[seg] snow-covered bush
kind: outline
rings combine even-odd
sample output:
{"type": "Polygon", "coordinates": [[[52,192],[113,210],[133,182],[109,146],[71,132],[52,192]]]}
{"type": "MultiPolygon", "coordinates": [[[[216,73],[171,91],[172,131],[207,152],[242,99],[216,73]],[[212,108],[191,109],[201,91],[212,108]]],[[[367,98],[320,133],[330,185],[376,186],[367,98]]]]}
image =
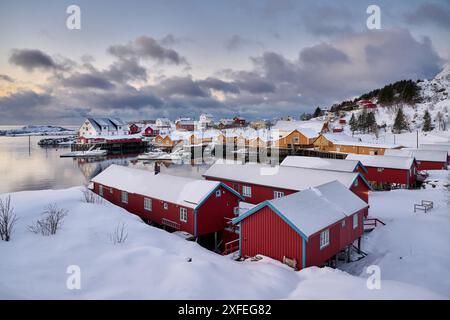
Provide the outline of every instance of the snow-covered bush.
{"type": "Polygon", "coordinates": [[[64,218],[68,212],[66,209],[60,208],[55,204],[49,204],[45,209],[43,213],[43,217],[35,222],[36,223],[28,227],[30,231],[37,234],[41,234],[47,236],[56,234],[57,230],[60,229],[64,218]]]}
{"type": "Polygon", "coordinates": [[[11,197],[9,196],[4,199],[0,199],[0,239],[4,241],[10,241],[13,230],[16,223],[18,219],[15,213],[14,214],[14,209],[11,205],[11,197]]]}
{"type": "Polygon", "coordinates": [[[109,234],[109,238],[111,242],[115,245],[116,244],[124,243],[126,240],[128,236],[127,228],[125,223],[118,223],[118,224],[112,233],[109,234]]]}
{"type": "Polygon", "coordinates": [[[103,199],[93,192],[87,188],[84,188],[82,191],[83,197],[83,201],[87,203],[100,204],[103,202],[103,199]]]}

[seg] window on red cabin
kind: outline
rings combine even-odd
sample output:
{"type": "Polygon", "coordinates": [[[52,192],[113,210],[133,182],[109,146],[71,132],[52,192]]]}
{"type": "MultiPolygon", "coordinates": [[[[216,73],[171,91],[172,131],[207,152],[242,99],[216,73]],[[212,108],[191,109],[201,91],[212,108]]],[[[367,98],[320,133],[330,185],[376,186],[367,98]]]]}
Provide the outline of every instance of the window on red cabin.
{"type": "Polygon", "coordinates": [[[220,189],[215,191],[217,192],[215,193],[216,195],[216,197],[221,197],[221,190],[220,189]]]}
{"type": "Polygon", "coordinates": [[[330,242],[329,235],[329,229],[327,229],[320,233],[320,248],[321,250],[328,246],[330,242]]]}
{"type": "Polygon", "coordinates": [[[356,229],[358,226],[358,219],[359,221],[358,216],[358,214],[354,214],[356,215],[353,215],[353,229],[356,229]]]}
{"type": "Polygon", "coordinates": [[[384,168],[377,168],[377,172],[383,172],[384,170],[384,168]]]}
{"type": "Polygon", "coordinates": [[[103,185],[99,185],[99,195],[103,197],[103,185]]]}
{"type": "Polygon", "coordinates": [[[357,187],[359,183],[358,179],[357,178],[354,182],[354,187],[357,187]]]}
{"type": "Polygon", "coordinates": [[[164,203],[163,206],[164,210],[168,210],[168,203],[164,203]]]}
{"type": "Polygon", "coordinates": [[[185,208],[180,208],[180,220],[181,222],[185,222],[186,223],[188,218],[187,213],[187,209],[185,208]]]}

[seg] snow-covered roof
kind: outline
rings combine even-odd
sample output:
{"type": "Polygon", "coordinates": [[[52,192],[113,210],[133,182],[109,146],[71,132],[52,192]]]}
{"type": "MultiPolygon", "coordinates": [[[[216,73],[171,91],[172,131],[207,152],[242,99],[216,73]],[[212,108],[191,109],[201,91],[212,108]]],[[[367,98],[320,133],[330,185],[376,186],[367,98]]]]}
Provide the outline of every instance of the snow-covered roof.
{"type": "Polygon", "coordinates": [[[91,181],[97,183],[131,193],[138,194],[192,208],[196,208],[204,199],[220,185],[220,182],[202,180],[176,176],[169,175],[161,173],[157,174],[146,170],[136,169],[113,164],[92,179],[91,181]]]}
{"type": "Polygon", "coordinates": [[[414,157],[418,161],[444,162],[447,162],[447,151],[431,150],[413,149],[406,148],[408,149],[392,150],[386,150],[384,155],[393,156],[410,157],[414,157]]]}
{"type": "Polygon", "coordinates": [[[306,137],[311,139],[319,136],[319,133],[313,129],[300,127],[297,130],[306,137]]]}
{"type": "Polygon", "coordinates": [[[344,133],[325,133],[321,135],[329,141],[333,143],[339,143],[350,142],[354,143],[355,142],[360,142],[360,139],[348,135],[344,133]]]}
{"type": "Polygon", "coordinates": [[[333,181],[328,183],[280,198],[264,202],[248,211],[240,216],[234,219],[232,223],[237,223],[258,211],[262,207],[267,206],[271,207],[276,213],[287,219],[289,224],[301,235],[307,238],[316,233],[340,221],[346,217],[369,206],[362,200],[338,181],[333,181]]]}
{"type": "Polygon", "coordinates": [[[412,166],[415,158],[409,157],[394,156],[380,155],[371,155],[353,154],[349,154],[346,158],[347,161],[354,160],[359,161],[365,166],[370,167],[385,168],[400,169],[409,170],[412,166]]]}
{"type": "Polygon", "coordinates": [[[323,127],[325,123],[325,121],[311,119],[311,120],[306,121],[284,120],[278,120],[272,128],[277,130],[284,131],[288,131],[290,132],[296,129],[298,130],[300,128],[306,129],[310,129],[316,132],[316,136],[321,132],[323,127]]]}
{"type": "Polygon", "coordinates": [[[398,145],[392,144],[383,143],[385,144],[366,142],[362,141],[358,138],[352,137],[344,133],[326,133],[322,135],[326,138],[326,139],[334,144],[340,145],[357,146],[373,148],[392,149],[400,148],[402,146],[398,145]]]}
{"type": "Polygon", "coordinates": [[[420,149],[426,150],[430,150],[447,151],[450,155],[450,143],[443,143],[433,144],[429,143],[431,144],[420,144],[419,150],[420,149]]]}
{"type": "Polygon", "coordinates": [[[281,163],[280,165],[283,166],[295,167],[316,169],[349,172],[356,172],[357,168],[360,163],[358,160],[349,160],[335,159],[323,158],[300,156],[287,156],[281,163]]]}
{"type": "Polygon", "coordinates": [[[301,191],[313,186],[317,186],[335,180],[339,181],[349,189],[360,173],[348,172],[344,172],[293,167],[283,166],[272,166],[254,163],[239,164],[235,164],[216,162],[202,175],[206,177],[212,177],[218,179],[229,180],[290,190],[301,191]]]}

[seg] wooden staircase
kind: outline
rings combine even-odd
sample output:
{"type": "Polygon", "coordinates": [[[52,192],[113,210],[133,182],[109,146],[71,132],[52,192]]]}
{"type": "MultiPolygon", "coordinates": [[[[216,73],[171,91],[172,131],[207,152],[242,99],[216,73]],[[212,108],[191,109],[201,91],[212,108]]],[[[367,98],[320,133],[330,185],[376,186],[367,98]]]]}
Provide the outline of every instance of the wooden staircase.
{"type": "Polygon", "coordinates": [[[377,218],[367,218],[363,220],[364,228],[364,232],[370,232],[374,230],[379,224],[383,225],[387,225],[385,223],[377,218]]]}

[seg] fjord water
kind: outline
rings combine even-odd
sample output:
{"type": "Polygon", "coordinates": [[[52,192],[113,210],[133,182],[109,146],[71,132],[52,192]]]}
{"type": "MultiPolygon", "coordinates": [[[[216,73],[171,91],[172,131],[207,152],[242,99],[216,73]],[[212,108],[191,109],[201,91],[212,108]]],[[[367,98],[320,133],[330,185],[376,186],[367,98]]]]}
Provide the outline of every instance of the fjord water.
{"type": "MultiPolygon", "coordinates": [[[[60,155],[71,150],[66,147],[50,147],[44,148],[37,145],[38,141],[43,138],[48,138],[52,136],[18,136],[12,137],[0,136],[0,194],[18,191],[52,189],[60,189],[87,184],[91,178],[99,173],[111,164],[117,164],[136,167],[153,171],[154,165],[153,161],[145,163],[136,160],[137,154],[131,155],[117,155],[99,159],[84,159],[60,158],[60,155]]],[[[204,164],[197,165],[193,164],[181,164],[161,163],[161,172],[183,176],[200,177],[208,166],[204,164]]]]}

